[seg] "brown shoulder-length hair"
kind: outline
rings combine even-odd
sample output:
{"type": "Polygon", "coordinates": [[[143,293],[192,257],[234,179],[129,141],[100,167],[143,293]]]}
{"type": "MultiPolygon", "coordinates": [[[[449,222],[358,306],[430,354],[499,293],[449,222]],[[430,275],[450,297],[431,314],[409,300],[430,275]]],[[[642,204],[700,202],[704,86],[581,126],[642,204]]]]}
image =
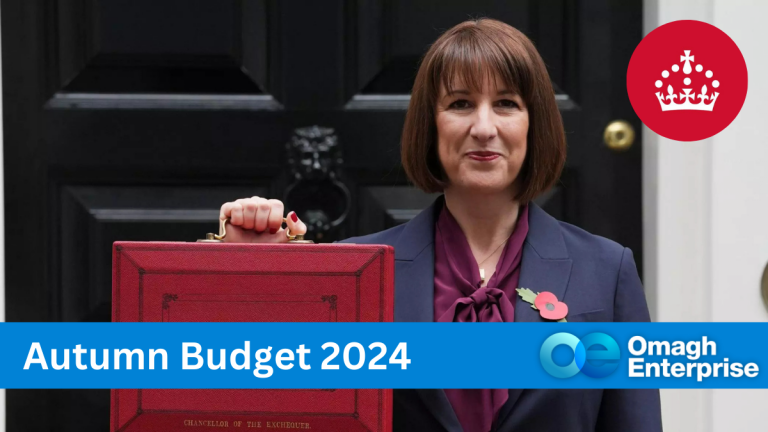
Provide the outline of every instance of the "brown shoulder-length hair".
{"type": "Polygon", "coordinates": [[[407,175],[416,186],[428,193],[442,191],[449,183],[440,163],[437,150],[436,105],[442,84],[448,92],[452,90],[454,78],[474,91],[481,91],[483,80],[498,78],[521,97],[528,109],[529,123],[526,158],[516,181],[520,186],[514,198],[525,204],[553,185],[560,176],[566,157],[566,147],[562,119],[556,103],[555,96],[545,64],[531,41],[520,31],[500,21],[484,18],[461,23],[442,34],[424,55],[414,83],[401,139],[401,159],[407,175]]]}

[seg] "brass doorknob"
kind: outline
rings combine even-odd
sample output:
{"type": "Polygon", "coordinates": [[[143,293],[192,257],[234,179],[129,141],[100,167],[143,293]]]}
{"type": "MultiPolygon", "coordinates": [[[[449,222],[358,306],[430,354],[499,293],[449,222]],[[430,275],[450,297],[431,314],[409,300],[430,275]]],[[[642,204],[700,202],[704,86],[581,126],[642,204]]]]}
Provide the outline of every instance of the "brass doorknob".
{"type": "Polygon", "coordinates": [[[631,124],[623,120],[614,120],[605,128],[604,135],[604,142],[609,148],[615,151],[624,151],[628,149],[633,145],[635,137],[635,133],[631,124]]]}

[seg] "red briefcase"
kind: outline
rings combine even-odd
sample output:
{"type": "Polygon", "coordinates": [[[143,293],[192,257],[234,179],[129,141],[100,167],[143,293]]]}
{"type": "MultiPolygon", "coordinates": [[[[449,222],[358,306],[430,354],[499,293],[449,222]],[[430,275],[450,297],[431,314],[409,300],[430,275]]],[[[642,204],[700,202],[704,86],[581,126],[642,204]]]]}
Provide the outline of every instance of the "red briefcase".
{"type": "MultiPolygon", "coordinates": [[[[115,242],[113,249],[113,322],[393,322],[394,296],[394,249],[384,245],[320,244],[242,244],[143,242],[115,242]]],[[[308,428],[317,431],[392,431],[392,390],[360,389],[316,390],[190,389],[113,389],[111,393],[111,431],[189,431],[194,426],[234,427],[240,421],[243,428],[254,427],[292,429],[308,428]]]]}

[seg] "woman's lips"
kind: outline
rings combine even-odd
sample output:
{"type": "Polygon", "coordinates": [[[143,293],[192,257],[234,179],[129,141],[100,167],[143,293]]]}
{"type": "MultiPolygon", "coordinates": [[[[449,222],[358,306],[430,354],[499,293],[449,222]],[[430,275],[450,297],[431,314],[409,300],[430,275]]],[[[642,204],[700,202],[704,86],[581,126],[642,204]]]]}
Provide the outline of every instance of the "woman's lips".
{"type": "Polygon", "coordinates": [[[481,161],[491,161],[497,159],[500,155],[494,152],[480,151],[472,152],[467,153],[468,157],[474,160],[481,161]]]}

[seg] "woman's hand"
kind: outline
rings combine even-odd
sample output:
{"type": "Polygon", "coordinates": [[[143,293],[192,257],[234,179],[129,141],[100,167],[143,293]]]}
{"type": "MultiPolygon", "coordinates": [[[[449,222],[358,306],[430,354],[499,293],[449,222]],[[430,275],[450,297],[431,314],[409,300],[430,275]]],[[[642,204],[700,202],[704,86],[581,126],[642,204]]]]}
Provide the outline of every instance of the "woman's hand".
{"type": "MultiPolygon", "coordinates": [[[[284,243],[289,240],[286,235],[286,230],[282,228],[284,205],[280,200],[255,197],[241,199],[223,204],[220,211],[220,220],[230,218],[223,241],[233,243],[284,243]]],[[[299,220],[295,212],[291,211],[287,216],[287,225],[291,235],[306,234],[307,229],[304,223],[299,220]]]]}

